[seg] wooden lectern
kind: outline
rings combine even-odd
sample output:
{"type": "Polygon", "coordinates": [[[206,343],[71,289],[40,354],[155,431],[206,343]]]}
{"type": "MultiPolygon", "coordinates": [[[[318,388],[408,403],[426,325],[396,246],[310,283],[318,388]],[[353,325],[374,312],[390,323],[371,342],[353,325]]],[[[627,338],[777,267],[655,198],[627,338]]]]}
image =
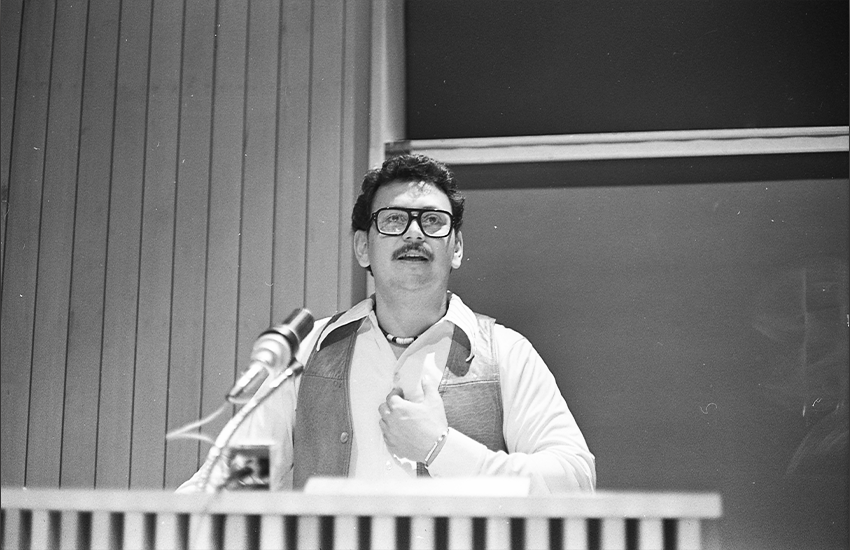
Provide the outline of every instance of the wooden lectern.
{"type": "MultiPolygon", "coordinates": [[[[541,497],[482,491],[465,492],[464,483],[448,480],[455,488],[443,494],[433,490],[391,494],[361,486],[318,485],[320,490],[297,492],[241,491],[183,495],[159,491],[2,489],[2,549],[100,549],[119,550],[154,549],[218,550],[263,549],[525,549],[604,550],[623,549],[717,549],[715,521],[721,514],[721,498],[715,494],[599,492],[595,494],[567,493],[541,497]]],[[[493,488],[505,480],[490,479],[493,488]]]]}

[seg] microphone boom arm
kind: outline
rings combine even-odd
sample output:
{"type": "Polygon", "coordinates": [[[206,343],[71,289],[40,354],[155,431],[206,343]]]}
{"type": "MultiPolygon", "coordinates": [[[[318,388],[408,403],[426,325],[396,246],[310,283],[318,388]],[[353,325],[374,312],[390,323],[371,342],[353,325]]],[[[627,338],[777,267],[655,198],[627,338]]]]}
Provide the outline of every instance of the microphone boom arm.
{"type": "MultiPolygon", "coordinates": [[[[214,446],[210,449],[207,459],[208,466],[204,468],[200,486],[206,490],[211,483],[211,475],[220,459],[227,456],[227,451],[230,441],[239,427],[243,424],[247,417],[287,380],[296,375],[300,375],[304,367],[299,361],[293,360],[291,364],[270,383],[265,392],[256,394],[229,420],[216,439],[214,446]]],[[[212,490],[219,491],[227,480],[226,476],[223,481],[212,485],[212,490]]]]}

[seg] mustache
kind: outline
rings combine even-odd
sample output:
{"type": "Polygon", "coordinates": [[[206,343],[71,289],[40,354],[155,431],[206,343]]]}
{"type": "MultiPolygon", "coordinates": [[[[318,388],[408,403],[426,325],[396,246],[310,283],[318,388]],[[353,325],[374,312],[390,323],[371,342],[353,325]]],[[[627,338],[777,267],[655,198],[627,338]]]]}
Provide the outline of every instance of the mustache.
{"type": "Polygon", "coordinates": [[[423,256],[429,260],[433,260],[433,255],[422,243],[407,243],[394,252],[393,259],[397,259],[409,253],[415,252],[423,256]]]}

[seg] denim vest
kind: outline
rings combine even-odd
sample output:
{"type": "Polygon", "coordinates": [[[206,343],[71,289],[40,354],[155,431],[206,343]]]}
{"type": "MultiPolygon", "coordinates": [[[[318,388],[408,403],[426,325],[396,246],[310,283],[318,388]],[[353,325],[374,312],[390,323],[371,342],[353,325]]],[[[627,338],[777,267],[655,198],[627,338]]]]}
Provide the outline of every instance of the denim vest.
{"type": "MultiPolygon", "coordinates": [[[[294,489],[302,489],[310,476],[347,476],[354,434],[351,419],[349,392],[349,373],[358,330],[362,323],[361,319],[336,328],[326,336],[319,350],[314,350],[305,366],[298,395],[294,436],[294,489]]],[[[438,388],[443,400],[449,426],[493,450],[507,450],[502,431],[503,417],[499,368],[494,356],[492,339],[494,319],[477,314],[478,328],[475,343],[471,344],[464,331],[455,326],[444,373],[438,388]]],[[[420,475],[428,475],[422,463],[417,469],[420,475]]],[[[339,317],[335,316],[329,325],[339,317]]]]}

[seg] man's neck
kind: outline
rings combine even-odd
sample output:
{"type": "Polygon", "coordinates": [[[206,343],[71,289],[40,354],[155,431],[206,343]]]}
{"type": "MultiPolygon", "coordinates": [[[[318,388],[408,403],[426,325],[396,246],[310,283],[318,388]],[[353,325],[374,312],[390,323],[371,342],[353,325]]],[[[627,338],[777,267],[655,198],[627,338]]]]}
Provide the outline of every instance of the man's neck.
{"type": "Polygon", "coordinates": [[[447,311],[449,294],[443,289],[436,292],[417,292],[391,293],[376,291],[376,313],[380,326],[387,332],[396,336],[403,337],[418,336],[424,332],[442,318],[447,311]]]}

